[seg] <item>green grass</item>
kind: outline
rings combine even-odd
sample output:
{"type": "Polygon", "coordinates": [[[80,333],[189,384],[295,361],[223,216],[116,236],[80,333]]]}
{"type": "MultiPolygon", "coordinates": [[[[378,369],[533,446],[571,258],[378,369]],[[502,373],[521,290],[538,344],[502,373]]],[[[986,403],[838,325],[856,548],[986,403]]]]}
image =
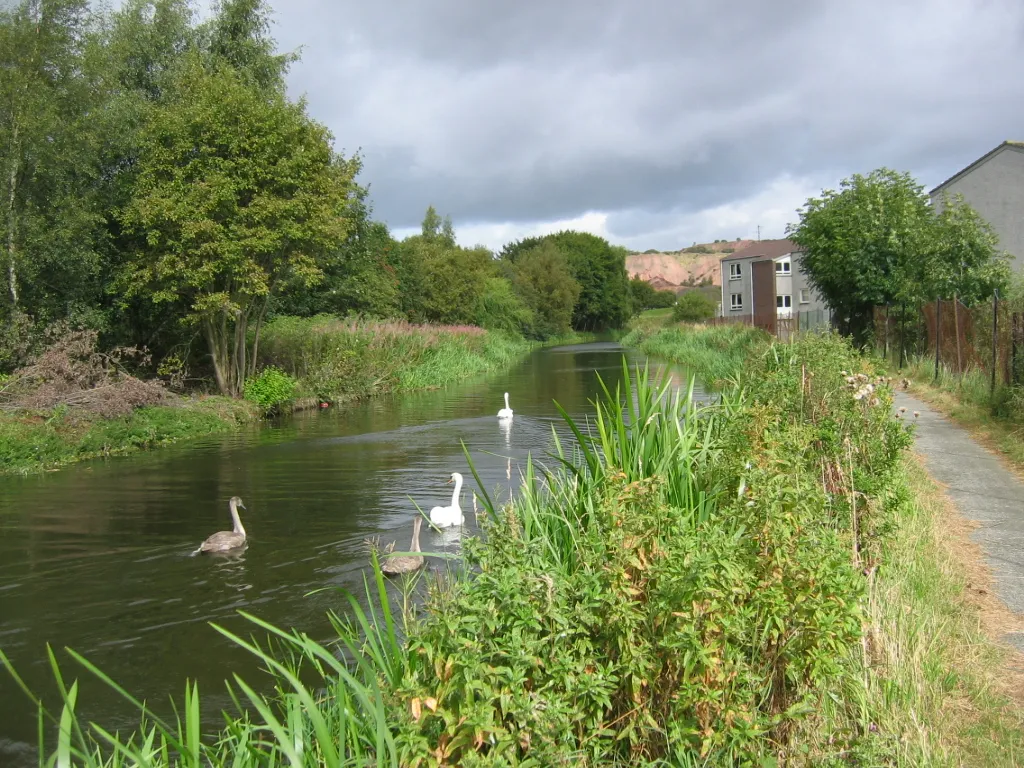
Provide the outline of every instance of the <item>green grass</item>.
{"type": "Polygon", "coordinates": [[[473,375],[506,369],[538,344],[511,335],[470,326],[446,326],[416,325],[398,321],[370,323],[319,316],[312,318],[279,317],[265,327],[260,349],[261,363],[279,367],[296,377],[307,394],[323,401],[337,402],[391,392],[442,387],[473,375]]]}
{"type": "MultiPolygon", "coordinates": [[[[516,502],[498,510],[483,491],[482,536],[463,539],[465,566],[442,578],[400,580],[391,596],[373,558],[363,602],[350,597],[343,619],[335,617],[337,649],[249,617],[258,633],[274,640],[276,649],[218,630],[257,656],[277,679],[276,694],[264,697],[236,676],[230,685],[238,706],[219,733],[200,733],[200,692],[189,686],[175,722],[147,718],[135,735],[110,733],[77,718],[78,690],[53,663],[65,707],[52,718],[41,713],[41,732],[51,737],[43,753],[88,766],[154,765],[325,766],[372,765],[814,766],[1018,765],[1024,738],[1020,709],[1001,690],[1004,657],[980,631],[978,609],[964,597],[967,579],[936,489],[906,457],[911,435],[891,413],[891,391],[876,378],[869,362],[834,336],[806,336],[791,343],[751,348],[742,385],[726,391],[715,406],[697,406],[689,394],[653,387],[642,371],[625,391],[604,392],[587,427],[563,415],[575,438],[543,463],[529,460],[516,502]],[[426,586],[423,607],[413,610],[412,592],[426,586]],[[853,396],[869,380],[877,387],[868,399],[853,396]]],[[[79,655],[81,669],[117,686],[79,655]]]]}
{"type": "Polygon", "coordinates": [[[644,325],[637,326],[621,340],[622,345],[635,347],[649,355],[678,363],[684,366],[710,389],[719,389],[727,385],[728,380],[737,378],[742,371],[746,359],[754,348],[766,346],[771,338],[764,332],[745,325],[730,325],[712,326],[675,324],[659,329],[644,325]]]}
{"type": "Polygon", "coordinates": [[[206,397],[198,399],[182,399],[177,405],[138,408],[128,416],[109,419],[76,415],[70,411],[56,410],[50,413],[7,413],[0,415],[0,472],[21,474],[54,468],[85,459],[135,451],[182,440],[230,431],[259,419],[258,410],[245,401],[219,397],[206,397]]]}

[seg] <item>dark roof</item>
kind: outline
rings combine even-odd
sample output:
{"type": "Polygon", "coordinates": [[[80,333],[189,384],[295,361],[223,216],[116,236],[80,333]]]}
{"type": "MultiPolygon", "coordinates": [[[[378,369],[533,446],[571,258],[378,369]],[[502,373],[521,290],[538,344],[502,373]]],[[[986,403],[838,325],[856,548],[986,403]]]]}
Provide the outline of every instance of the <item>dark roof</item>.
{"type": "Polygon", "coordinates": [[[929,193],[930,196],[941,190],[941,189],[969,172],[999,152],[1006,148],[1011,148],[1020,151],[1024,151],[1024,142],[1007,140],[1003,142],[967,166],[932,189],[929,193]]]}
{"type": "Polygon", "coordinates": [[[722,261],[744,258],[778,258],[787,254],[799,251],[799,247],[792,241],[788,239],[779,239],[775,240],[766,240],[753,243],[725,257],[722,261]]]}

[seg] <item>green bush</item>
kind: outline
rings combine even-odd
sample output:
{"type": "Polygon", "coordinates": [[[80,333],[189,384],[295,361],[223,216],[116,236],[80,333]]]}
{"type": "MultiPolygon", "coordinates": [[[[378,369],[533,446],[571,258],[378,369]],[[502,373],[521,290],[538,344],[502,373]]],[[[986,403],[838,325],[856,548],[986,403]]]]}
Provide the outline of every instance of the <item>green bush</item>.
{"type": "Polygon", "coordinates": [[[716,306],[709,298],[699,291],[688,291],[679,296],[673,309],[673,319],[678,322],[698,322],[714,317],[716,306]]]}
{"type": "Polygon", "coordinates": [[[276,410],[282,405],[294,399],[298,388],[297,380],[278,368],[270,365],[246,380],[244,388],[244,398],[268,411],[276,410]]]}

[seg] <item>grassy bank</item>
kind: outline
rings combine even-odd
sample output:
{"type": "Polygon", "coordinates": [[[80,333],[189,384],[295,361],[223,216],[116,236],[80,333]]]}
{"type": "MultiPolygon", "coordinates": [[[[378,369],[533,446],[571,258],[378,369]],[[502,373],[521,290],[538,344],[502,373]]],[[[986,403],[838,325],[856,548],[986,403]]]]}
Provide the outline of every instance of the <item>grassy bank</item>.
{"type": "Polygon", "coordinates": [[[343,657],[303,636],[254,621],[255,628],[276,638],[276,656],[234,635],[279,676],[278,695],[267,699],[237,680],[233,686],[251,714],[233,714],[220,734],[199,733],[199,692],[189,688],[177,723],[148,721],[136,737],[113,736],[76,719],[77,687],[64,686],[65,708],[49,731],[60,735],[50,753],[76,757],[84,765],[407,765],[411,766],[602,765],[1014,765],[1022,753],[1021,709],[1001,692],[1002,657],[979,630],[980,606],[969,599],[968,577],[940,495],[907,456],[910,434],[891,414],[891,393],[848,345],[827,335],[758,349],[746,361],[746,389],[725,391],[716,406],[700,407],[639,380],[635,393],[608,393],[598,407],[593,436],[578,435],[549,473],[531,463],[515,504],[496,510],[485,497],[481,520],[485,537],[464,539],[465,568],[439,579],[401,581],[390,589],[427,587],[423,607],[393,614],[394,599],[376,567],[369,572],[367,613],[353,600],[336,624],[343,657]]]}
{"type": "Polygon", "coordinates": [[[173,406],[153,406],[136,409],[130,415],[108,418],[79,414],[67,409],[56,409],[47,413],[33,412],[7,413],[0,415],[0,473],[29,473],[58,467],[86,459],[141,450],[182,440],[230,431],[259,419],[259,411],[248,402],[221,397],[204,397],[193,399],[183,398],[173,406]]]}
{"type": "MultiPolygon", "coordinates": [[[[293,403],[325,401],[338,403],[390,392],[442,387],[472,375],[507,369],[538,343],[470,326],[415,326],[403,323],[366,323],[321,317],[312,319],[280,318],[266,326],[261,345],[261,363],[278,366],[298,377],[297,397],[283,404],[285,411],[293,403]]],[[[171,404],[139,408],[110,419],[71,408],[0,413],[0,473],[28,473],[55,468],[81,460],[145,449],[186,439],[230,431],[261,419],[261,410],[249,402],[221,397],[171,398],[171,404]]],[[[548,343],[586,340],[584,336],[574,334],[548,343]]]]}
{"type": "Polygon", "coordinates": [[[701,325],[673,324],[666,327],[662,322],[637,324],[621,341],[623,345],[637,348],[649,355],[678,363],[684,366],[709,388],[720,389],[727,386],[729,381],[739,375],[751,350],[757,346],[766,346],[770,337],[764,332],[751,327],[739,325],[705,326],[701,325]]]}
{"type": "Polygon", "coordinates": [[[268,324],[264,331],[260,348],[262,364],[276,366],[298,379],[302,392],[323,401],[334,402],[399,391],[442,387],[473,375],[506,369],[537,344],[509,334],[485,330],[472,326],[425,326],[399,322],[371,323],[322,316],[311,318],[282,317],[268,324]]]}
{"type": "Polygon", "coordinates": [[[919,358],[908,361],[905,372],[911,383],[911,392],[922,399],[971,432],[974,437],[987,446],[1001,453],[1019,472],[1024,473],[1024,390],[997,385],[994,398],[991,393],[990,378],[982,371],[973,368],[961,377],[940,366],[939,379],[935,379],[934,359],[919,358]]]}

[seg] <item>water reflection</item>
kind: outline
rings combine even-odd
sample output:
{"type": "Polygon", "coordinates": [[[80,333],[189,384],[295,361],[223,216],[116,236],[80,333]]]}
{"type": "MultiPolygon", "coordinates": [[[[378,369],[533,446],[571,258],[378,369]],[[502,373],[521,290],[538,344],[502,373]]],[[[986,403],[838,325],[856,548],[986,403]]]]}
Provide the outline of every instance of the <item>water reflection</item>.
{"type": "MultiPolygon", "coordinates": [[[[469,380],[448,389],[379,399],[342,410],[315,411],[255,429],[127,457],[114,457],[38,476],[0,479],[0,644],[32,688],[55,700],[44,645],[74,648],[164,715],[169,713],[168,695],[179,696],[186,678],[198,681],[203,692],[203,716],[208,727],[220,725],[219,708],[233,708],[222,681],[235,671],[253,685],[261,682],[258,661],[207,626],[210,621],[247,638],[255,628],[236,613],[240,608],[272,623],[299,628],[316,638],[330,637],[327,611],[345,609],[336,587],[360,594],[369,558],[364,541],[377,535],[407,547],[416,510],[450,503],[452,486],[444,483],[455,470],[466,478],[461,501],[466,526],[438,531],[422,526],[423,550],[454,553],[477,528],[478,496],[484,489],[499,506],[519,484],[528,452],[541,461],[553,448],[552,427],[567,446],[572,440],[553,402],[578,419],[590,413],[599,373],[612,391],[622,376],[622,348],[598,344],[540,351],[501,378],[469,380]],[[245,500],[248,547],[232,555],[190,557],[198,545],[228,519],[227,500],[236,494],[245,500]],[[512,423],[498,422],[495,406],[507,389],[516,412],[512,423]],[[465,443],[483,485],[478,487],[462,452],[465,443]]],[[[0,673],[0,765],[10,765],[11,755],[35,739],[35,716],[5,673],[0,673]]],[[[80,713],[114,729],[135,723],[131,707],[86,676],[81,678],[80,713]]],[[[443,572],[450,564],[434,559],[428,565],[443,572]]],[[[82,674],[69,662],[68,673],[82,674]]]]}

